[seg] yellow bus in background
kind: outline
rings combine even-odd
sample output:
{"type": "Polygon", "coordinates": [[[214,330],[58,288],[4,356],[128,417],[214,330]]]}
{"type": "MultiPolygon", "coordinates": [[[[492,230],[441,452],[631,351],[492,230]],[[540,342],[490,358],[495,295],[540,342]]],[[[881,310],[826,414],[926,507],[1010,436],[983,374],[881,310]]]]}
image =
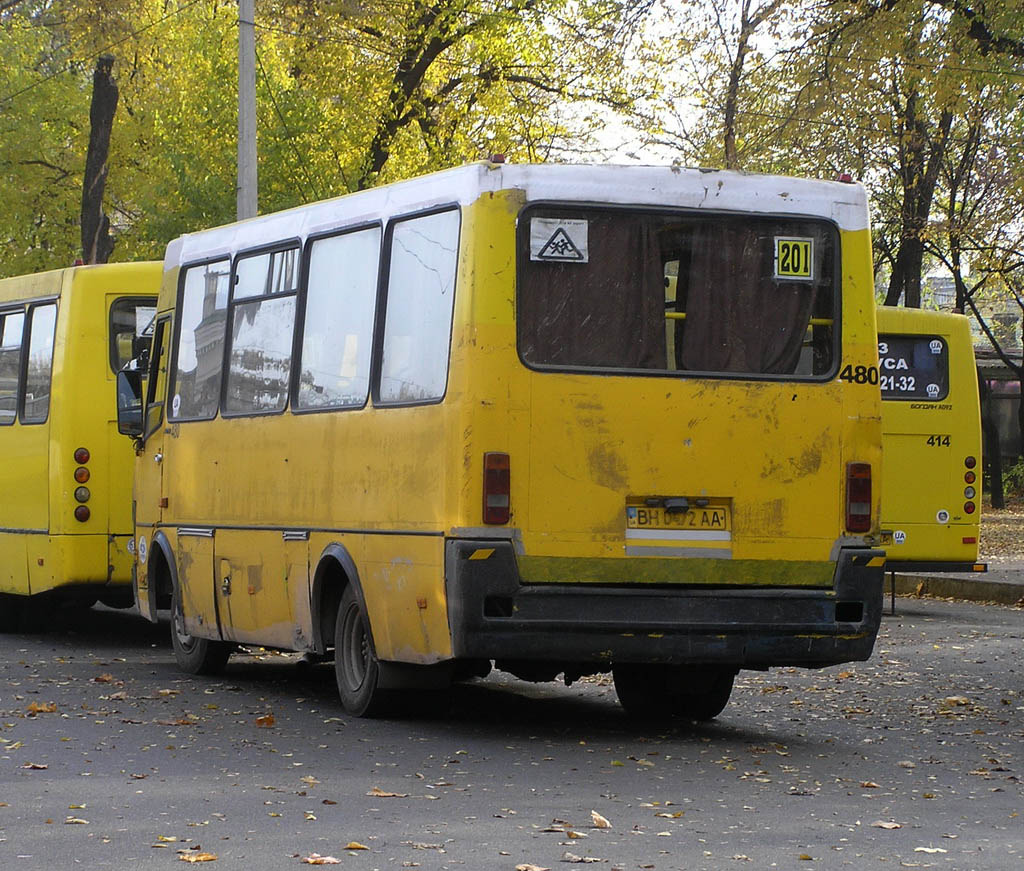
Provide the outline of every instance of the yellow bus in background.
{"type": "MultiPolygon", "coordinates": [[[[341,703],[352,715],[380,714],[405,690],[435,688],[495,666],[527,680],[573,679],[611,669],[620,700],[631,713],[708,719],[725,707],[738,669],[789,665],[820,667],[870,656],[881,616],[883,556],[877,545],[880,406],[867,202],[859,185],[675,168],[480,163],[182,237],[168,245],[143,410],[126,405],[122,429],[136,436],[137,599],[146,617],[173,605],[172,641],[180,667],[193,673],[217,671],[239,643],[333,656],[341,703]]],[[[138,392],[138,379],[124,375],[125,396],[138,392]]]]}
{"type": "Polygon", "coordinates": [[[883,543],[887,553],[887,571],[985,571],[985,565],[977,562],[982,500],[982,437],[977,370],[968,318],[962,315],[908,308],[880,306],[877,313],[883,429],[882,504],[883,543]]]}
{"type": "Polygon", "coordinates": [[[153,319],[162,266],[159,262],[70,268],[0,280],[0,493],[0,629],[9,631],[43,624],[47,609],[63,601],[89,605],[99,598],[112,604],[130,606],[132,555],[131,481],[134,457],[130,446],[117,433],[116,374],[151,341],[146,329],[153,319]]]}

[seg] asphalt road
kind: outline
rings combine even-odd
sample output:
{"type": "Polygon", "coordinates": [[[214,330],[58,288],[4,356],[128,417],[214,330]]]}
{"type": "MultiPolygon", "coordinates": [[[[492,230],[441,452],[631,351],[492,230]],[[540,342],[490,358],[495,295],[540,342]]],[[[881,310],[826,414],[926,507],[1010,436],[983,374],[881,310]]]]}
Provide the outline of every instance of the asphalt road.
{"type": "Polygon", "coordinates": [[[222,678],[192,678],[176,671],[165,625],[153,627],[130,614],[93,609],[85,619],[41,636],[0,636],[0,869],[174,869],[207,853],[212,871],[302,868],[313,853],[337,858],[345,869],[512,869],[524,864],[557,870],[585,862],[607,869],[885,868],[1024,869],[1024,611],[1000,606],[901,599],[883,629],[872,661],[820,671],[741,672],[730,706],[711,724],[670,729],[631,722],[619,708],[609,680],[533,685],[498,676],[460,686],[417,718],[384,722],[345,717],[336,701],[331,667],[299,668],[294,657],[272,654],[235,656],[222,678]],[[611,825],[597,828],[592,811],[611,825]]]}

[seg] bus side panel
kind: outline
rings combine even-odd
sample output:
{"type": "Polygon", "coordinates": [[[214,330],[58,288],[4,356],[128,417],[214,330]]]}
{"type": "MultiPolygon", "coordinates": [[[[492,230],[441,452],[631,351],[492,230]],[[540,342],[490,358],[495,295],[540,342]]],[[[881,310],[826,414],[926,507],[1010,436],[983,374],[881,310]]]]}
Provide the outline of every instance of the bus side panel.
{"type": "Polygon", "coordinates": [[[81,584],[106,585],[111,573],[111,566],[108,560],[108,537],[104,535],[58,535],[54,536],[31,536],[28,545],[28,562],[31,591],[33,595],[54,589],[81,584]]]}
{"type": "Polygon", "coordinates": [[[27,562],[27,536],[23,534],[10,532],[0,532],[0,593],[9,593],[23,595],[29,594],[29,576],[27,562]]]}

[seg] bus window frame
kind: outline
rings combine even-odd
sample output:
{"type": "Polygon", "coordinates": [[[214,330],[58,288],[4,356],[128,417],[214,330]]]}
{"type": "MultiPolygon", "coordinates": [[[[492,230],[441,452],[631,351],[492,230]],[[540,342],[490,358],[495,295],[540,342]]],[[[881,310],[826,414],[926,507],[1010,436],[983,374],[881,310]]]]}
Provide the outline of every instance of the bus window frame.
{"type": "Polygon", "coordinates": [[[23,330],[20,381],[17,406],[17,420],[23,426],[44,425],[48,422],[50,410],[52,406],[53,386],[53,364],[56,347],[56,335],[59,312],[59,300],[55,298],[51,301],[34,301],[25,307],[25,322],[23,330]],[[54,305],[54,316],[53,333],[51,337],[50,348],[49,392],[47,406],[47,412],[44,418],[25,420],[25,405],[27,398],[27,385],[29,358],[29,349],[31,341],[35,310],[48,305],[54,305]]]}
{"type": "MultiPolygon", "coordinates": [[[[911,333],[889,332],[877,334],[877,340],[880,344],[883,340],[900,339],[907,339],[915,342],[920,341],[926,342],[937,339],[941,341],[944,348],[946,368],[945,377],[945,392],[936,398],[915,396],[897,395],[887,395],[880,390],[883,402],[902,402],[935,403],[942,402],[948,398],[952,389],[950,359],[950,340],[945,336],[933,333],[911,333]]],[[[881,383],[881,367],[880,369],[880,385],[881,383]]]]}
{"type": "Polygon", "coordinates": [[[234,313],[236,306],[235,292],[238,262],[246,259],[295,249],[298,256],[298,272],[294,291],[240,297],[237,304],[251,303],[256,300],[285,298],[291,296],[296,300],[292,326],[290,370],[294,367],[294,358],[298,312],[298,299],[305,281],[303,244],[300,237],[292,237],[268,244],[238,251],[232,257],[226,309],[224,345],[222,352],[222,368],[218,408],[220,416],[224,419],[277,416],[290,411],[291,401],[292,370],[285,385],[285,400],[281,408],[262,411],[228,411],[226,406],[233,334],[234,313]]]}
{"type": "MultiPolygon", "coordinates": [[[[157,316],[158,299],[155,295],[151,297],[117,296],[110,304],[108,312],[107,341],[109,352],[109,361],[112,372],[116,375],[120,370],[116,365],[116,348],[113,341],[114,335],[113,328],[114,310],[120,302],[127,301],[140,303],[136,307],[140,307],[144,300],[152,300],[151,304],[154,311],[153,322],[155,327],[157,316]]],[[[146,377],[145,372],[141,372],[142,378],[146,377]]]]}
{"type": "Polygon", "coordinates": [[[292,414],[301,415],[363,410],[370,405],[373,395],[374,363],[380,295],[380,286],[384,265],[384,255],[387,233],[384,221],[378,220],[319,232],[308,237],[303,247],[293,346],[293,363],[290,383],[288,408],[292,414]],[[298,395],[302,363],[301,354],[302,350],[309,289],[309,279],[313,245],[319,241],[365,231],[378,228],[380,232],[377,255],[377,281],[374,290],[374,314],[369,341],[371,342],[369,384],[366,397],[361,405],[336,405],[303,407],[298,404],[298,395]]]}
{"type": "Polygon", "coordinates": [[[460,203],[453,201],[448,203],[390,217],[387,222],[383,237],[379,272],[370,369],[370,397],[375,408],[397,408],[436,405],[444,403],[450,379],[451,353],[456,305],[455,298],[459,291],[461,245],[464,219],[460,203]],[[380,386],[384,349],[384,336],[386,325],[394,228],[400,223],[447,212],[455,212],[458,218],[458,224],[455,241],[455,272],[453,280],[451,314],[448,325],[448,339],[445,357],[445,386],[440,396],[422,400],[385,401],[380,398],[380,386]]]}
{"type": "MultiPolygon", "coordinates": [[[[171,372],[169,370],[165,383],[165,396],[158,397],[160,349],[159,343],[168,339],[173,340],[174,331],[165,329],[171,320],[171,314],[166,312],[155,317],[154,330],[150,348],[150,358],[145,387],[146,391],[143,409],[143,432],[140,438],[144,444],[163,424],[165,415],[166,397],[170,390],[171,372]],[[149,426],[150,408],[157,408],[159,412],[153,425],[149,426]]],[[[170,366],[170,353],[168,353],[168,366],[170,366]]],[[[173,345],[168,351],[174,350],[173,345]]]]}
{"type": "Polygon", "coordinates": [[[514,296],[516,312],[516,354],[523,367],[539,373],[568,373],[595,376],[621,376],[764,382],[775,383],[824,384],[833,382],[840,372],[843,358],[842,232],[837,222],[827,216],[798,213],[742,212],[672,206],[660,207],[645,205],[537,199],[529,202],[521,208],[516,217],[515,260],[516,266],[514,296]],[[656,215],[676,215],[686,218],[750,218],[794,222],[807,221],[827,227],[833,242],[832,266],[833,352],[832,367],[820,375],[798,376],[782,373],[757,373],[692,370],[675,370],[616,367],[569,366],[528,362],[522,355],[519,310],[520,274],[529,260],[529,244],[523,245],[524,232],[528,243],[528,230],[522,229],[532,210],[545,209],[568,209],[574,212],[596,211],[656,215]]]}
{"type": "MultiPolygon", "coordinates": [[[[178,286],[175,297],[174,311],[174,322],[170,352],[166,397],[173,397],[176,386],[178,370],[178,352],[182,319],[181,315],[184,293],[185,281],[189,270],[219,262],[227,261],[229,266],[229,300],[230,298],[230,282],[233,275],[233,264],[231,254],[229,252],[180,265],[177,281],[178,286]]],[[[201,417],[171,417],[163,413],[160,415],[172,424],[215,420],[220,413],[219,399],[222,394],[224,370],[224,354],[222,350],[221,369],[221,389],[218,394],[218,403],[212,415],[201,417]]],[[[226,347],[227,308],[225,308],[225,332],[224,343],[226,347]]]]}
{"type": "MultiPolygon", "coordinates": [[[[17,424],[22,424],[20,412],[23,404],[23,398],[26,362],[25,340],[29,321],[27,310],[30,304],[28,301],[17,301],[0,308],[0,319],[4,319],[11,314],[21,314],[23,317],[20,342],[18,350],[17,375],[17,382],[14,394],[14,413],[9,421],[0,420],[0,426],[13,426],[17,424]]],[[[2,341],[2,333],[0,333],[0,341],[2,341]]]]}

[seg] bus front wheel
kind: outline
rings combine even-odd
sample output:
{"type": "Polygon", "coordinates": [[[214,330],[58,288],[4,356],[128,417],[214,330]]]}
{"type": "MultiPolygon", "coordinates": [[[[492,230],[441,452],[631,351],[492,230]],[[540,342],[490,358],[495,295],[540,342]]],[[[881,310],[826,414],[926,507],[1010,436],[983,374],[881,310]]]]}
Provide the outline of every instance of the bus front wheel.
{"type": "Polygon", "coordinates": [[[372,647],[368,619],[353,588],[350,584],[343,593],[336,618],[334,662],[339,696],[345,710],[354,716],[371,717],[384,713],[387,706],[387,693],[379,688],[380,678],[380,666],[372,647]]]}
{"type": "Polygon", "coordinates": [[[186,630],[179,589],[175,587],[172,598],[171,636],[173,649],[178,666],[185,672],[193,674],[218,674],[225,667],[232,651],[232,647],[229,643],[191,636],[186,630]]]}
{"type": "Polygon", "coordinates": [[[701,721],[711,720],[724,709],[730,697],[736,672],[731,669],[712,666],[676,666],[670,665],[624,663],[613,666],[614,685],[621,704],[631,716],[647,718],[674,718],[701,721]]]}

